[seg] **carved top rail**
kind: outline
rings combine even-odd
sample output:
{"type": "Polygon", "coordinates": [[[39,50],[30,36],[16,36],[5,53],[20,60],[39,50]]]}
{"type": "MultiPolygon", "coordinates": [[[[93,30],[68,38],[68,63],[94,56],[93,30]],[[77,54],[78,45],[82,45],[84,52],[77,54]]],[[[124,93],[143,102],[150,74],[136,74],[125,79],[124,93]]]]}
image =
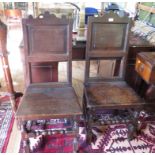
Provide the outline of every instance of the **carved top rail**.
{"type": "Polygon", "coordinates": [[[56,17],[56,15],[52,14],[50,14],[47,10],[44,14],[40,14],[37,18],[34,18],[31,14],[27,19],[23,19],[23,22],[26,22],[28,25],[28,23],[39,24],[55,24],[59,23],[60,24],[64,24],[70,22],[72,23],[72,20],[67,19],[66,16],[63,15],[61,18],[56,17]]]}

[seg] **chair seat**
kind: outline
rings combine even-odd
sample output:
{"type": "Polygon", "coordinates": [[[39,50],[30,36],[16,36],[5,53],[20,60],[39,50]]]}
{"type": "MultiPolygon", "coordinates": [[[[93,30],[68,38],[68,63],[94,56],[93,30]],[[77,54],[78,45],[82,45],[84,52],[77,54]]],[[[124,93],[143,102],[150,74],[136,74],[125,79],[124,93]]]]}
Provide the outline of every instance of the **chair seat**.
{"type": "Polygon", "coordinates": [[[90,84],[87,86],[86,86],[85,90],[88,102],[87,103],[89,108],[94,107],[99,107],[116,109],[120,108],[120,109],[129,107],[133,107],[133,108],[142,106],[144,103],[143,99],[140,98],[133,89],[128,86],[125,81],[117,81],[113,82],[97,83],[90,84]]]}
{"type": "Polygon", "coordinates": [[[25,94],[22,99],[19,107],[16,114],[16,118],[18,119],[27,120],[42,119],[46,119],[51,118],[49,119],[55,118],[59,118],[70,117],[82,114],[79,103],[78,102],[77,97],[74,90],[71,86],[64,86],[62,87],[58,85],[50,85],[47,83],[45,84],[31,84],[26,90],[25,94]]]}

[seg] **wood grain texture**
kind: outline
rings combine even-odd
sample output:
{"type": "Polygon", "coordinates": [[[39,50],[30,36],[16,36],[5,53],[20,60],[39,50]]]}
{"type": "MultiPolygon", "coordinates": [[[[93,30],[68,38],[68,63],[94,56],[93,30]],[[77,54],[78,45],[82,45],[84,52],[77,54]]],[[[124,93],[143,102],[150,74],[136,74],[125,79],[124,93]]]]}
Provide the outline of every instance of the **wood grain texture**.
{"type": "Polygon", "coordinates": [[[139,97],[137,95],[132,88],[131,88],[123,81],[115,82],[108,82],[96,84],[91,84],[87,86],[86,87],[86,92],[89,102],[88,106],[93,107],[100,107],[114,109],[119,109],[127,107],[142,106],[144,103],[144,101],[139,97]]]}
{"type": "MultiPolygon", "coordinates": [[[[22,50],[23,54],[22,54],[24,65],[26,66],[25,71],[26,86],[34,82],[38,82],[38,81],[34,80],[39,76],[43,76],[44,77],[39,79],[45,79],[46,73],[45,74],[41,74],[42,72],[41,68],[36,70],[38,71],[34,75],[34,67],[33,63],[45,63],[48,65],[50,62],[52,67],[51,71],[46,69],[47,75],[51,75],[50,77],[52,78],[48,79],[48,82],[54,81],[58,81],[58,65],[56,66],[55,64],[61,61],[66,61],[70,64],[69,66],[71,66],[72,51],[72,20],[69,20],[63,17],[58,19],[55,15],[51,15],[47,12],[44,13],[46,14],[41,15],[37,18],[34,18],[30,15],[28,19],[23,19],[22,22],[23,26],[24,42],[24,50],[22,50]]],[[[72,76],[71,68],[69,67],[68,68],[68,82],[70,83],[72,82],[70,77],[72,76]]],[[[46,82],[45,80],[41,82],[46,82]]]]}
{"type": "Polygon", "coordinates": [[[119,71],[116,72],[120,74],[118,75],[124,77],[125,71],[126,59],[128,52],[128,51],[129,31],[131,26],[131,20],[127,17],[120,17],[116,14],[112,12],[106,14],[102,17],[90,17],[88,23],[87,41],[86,46],[86,69],[85,80],[86,82],[89,78],[89,63],[90,59],[110,59],[117,60],[119,61],[116,66],[119,67],[119,71]],[[121,58],[121,62],[120,64],[120,60],[121,58]]]}
{"type": "MultiPolygon", "coordinates": [[[[88,21],[88,28],[86,48],[86,58],[85,81],[85,88],[83,99],[84,116],[86,120],[86,131],[87,133],[86,138],[89,143],[91,143],[93,138],[92,128],[94,127],[94,122],[99,124],[102,123],[100,119],[96,116],[99,115],[98,110],[104,112],[105,109],[112,110],[126,109],[130,111],[132,108],[137,110],[143,108],[144,102],[136,93],[133,89],[128,86],[124,80],[125,74],[125,70],[127,61],[129,36],[129,33],[131,25],[131,20],[127,17],[120,18],[117,14],[111,12],[106,14],[102,17],[90,17],[88,21]],[[95,78],[90,77],[90,62],[92,59],[99,60],[116,60],[116,67],[120,67],[115,70],[115,74],[111,77],[104,78],[96,76],[95,78]],[[114,76],[117,72],[119,76],[114,76]]],[[[132,116],[132,123],[136,124],[138,119],[132,116]]],[[[129,138],[132,137],[130,133],[134,132],[130,127],[129,132],[129,138]]],[[[103,66],[104,68],[109,66],[103,66]]],[[[107,124],[110,122],[106,122],[107,124]]]]}
{"type": "Polygon", "coordinates": [[[138,73],[141,77],[142,78],[149,84],[155,84],[155,53],[153,52],[140,52],[142,53],[138,53],[136,60],[136,64],[135,68],[138,73]]]}
{"type": "Polygon", "coordinates": [[[43,84],[41,85],[37,84],[39,85],[30,85],[27,89],[16,114],[16,117],[19,119],[30,120],[37,119],[58,118],[71,117],[74,115],[79,115],[81,114],[81,110],[79,105],[78,102],[77,97],[73,88],[68,86],[63,86],[65,87],[52,85],[49,84],[44,86],[43,84]]]}
{"type": "MultiPolygon", "coordinates": [[[[23,19],[24,45],[24,50],[21,51],[25,53],[22,55],[23,63],[27,66],[25,67],[26,71],[25,73],[26,85],[25,92],[15,116],[17,120],[20,130],[21,128],[22,141],[24,145],[24,152],[31,152],[29,142],[29,138],[38,135],[44,135],[47,133],[45,128],[42,132],[36,133],[31,129],[32,121],[42,120],[45,127],[47,123],[50,119],[58,119],[62,118],[65,119],[69,118],[72,120],[73,124],[71,131],[74,135],[75,139],[78,133],[76,128],[76,131],[74,124],[77,124],[77,116],[83,115],[77,98],[77,96],[72,86],[72,52],[72,22],[64,18],[60,19],[55,16],[50,14],[46,12],[46,13],[42,15],[35,19],[31,16],[27,19],[23,19]],[[58,72],[58,63],[66,60],[67,64],[67,82],[55,82],[58,72]]],[[[51,130],[56,130],[55,128],[51,130]]]]}

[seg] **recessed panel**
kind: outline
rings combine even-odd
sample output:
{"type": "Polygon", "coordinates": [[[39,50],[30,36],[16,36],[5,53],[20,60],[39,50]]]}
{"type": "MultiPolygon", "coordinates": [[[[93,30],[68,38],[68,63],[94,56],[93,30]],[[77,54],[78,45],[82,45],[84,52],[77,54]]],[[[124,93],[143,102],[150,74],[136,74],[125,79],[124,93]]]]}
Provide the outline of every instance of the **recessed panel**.
{"type": "Polygon", "coordinates": [[[32,54],[42,53],[40,54],[61,54],[66,53],[67,49],[66,43],[67,39],[67,26],[42,26],[38,27],[32,27],[28,30],[30,31],[29,34],[29,52],[30,56],[32,54]]]}
{"type": "Polygon", "coordinates": [[[110,78],[114,77],[114,72],[115,68],[116,60],[91,60],[90,63],[90,70],[89,75],[90,79],[91,77],[106,78],[110,78]]]}
{"type": "Polygon", "coordinates": [[[30,68],[31,66],[31,77],[32,83],[52,82],[55,81],[56,83],[58,79],[58,75],[57,75],[58,73],[56,72],[57,68],[57,63],[31,63],[30,68]]]}
{"type": "Polygon", "coordinates": [[[104,23],[104,24],[99,23],[95,23],[91,26],[93,26],[92,31],[94,32],[92,32],[91,49],[121,49],[119,50],[123,49],[124,39],[123,37],[125,32],[126,25],[124,24],[111,24],[107,23],[109,24],[104,23]]]}

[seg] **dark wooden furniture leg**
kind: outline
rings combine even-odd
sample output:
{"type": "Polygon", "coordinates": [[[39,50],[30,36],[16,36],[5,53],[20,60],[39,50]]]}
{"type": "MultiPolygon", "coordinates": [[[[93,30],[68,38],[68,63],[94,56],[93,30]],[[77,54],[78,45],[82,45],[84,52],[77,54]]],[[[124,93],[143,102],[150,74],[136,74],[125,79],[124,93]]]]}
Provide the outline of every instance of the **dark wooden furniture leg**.
{"type": "Polygon", "coordinates": [[[93,139],[92,126],[91,126],[93,115],[92,114],[92,110],[91,109],[87,109],[87,114],[86,127],[86,140],[89,145],[91,143],[93,139]]]}
{"type": "Polygon", "coordinates": [[[53,80],[51,81],[58,82],[58,62],[54,62],[52,66],[53,66],[53,72],[52,70],[53,76],[53,80]]]}
{"type": "Polygon", "coordinates": [[[73,119],[73,123],[74,121],[73,125],[73,129],[75,133],[75,136],[73,140],[73,153],[77,153],[78,151],[78,141],[79,137],[78,136],[79,131],[77,119],[76,115],[73,119]]]}
{"type": "Polygon", "coordinates": [[[155,85],[153,84],[149,85],[149,86],[145,94],[145,96],[146,100],[152,102],[150,101],[155,101],[155,85]]]}
{"type": "Polygon", "coordinates": [[[30,153],[30,148],[29,141],[29,137],[27,131],[27,127],[26,129],[27,122],[25,121],[21,123],[21,128],[20,126],[21,130],[21,137],[23,145],[23,146],[24,151],[23,149],[24,153],[30,153]]]}
{"type": "Polygon", "coordinates": [[[121,61],[122,60],[116,60],[116,62],[114,72],[114,76],[118,76],[119,74],[120,67],[121,61]]]}

